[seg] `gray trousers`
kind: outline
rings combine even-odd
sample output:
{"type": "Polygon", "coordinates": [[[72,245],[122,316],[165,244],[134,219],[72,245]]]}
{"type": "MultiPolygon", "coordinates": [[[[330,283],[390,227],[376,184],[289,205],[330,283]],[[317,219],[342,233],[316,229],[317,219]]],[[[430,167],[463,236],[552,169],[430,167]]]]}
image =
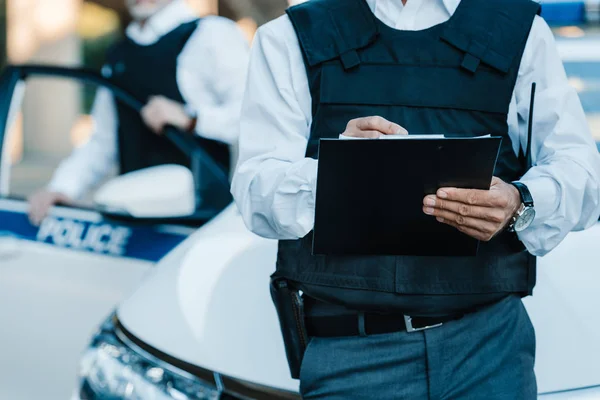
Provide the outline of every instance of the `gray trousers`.
{"type": "Polygon", "coordinates": [[[410,399],[528,400],[537,398],[537,387],[534,373],[535,335],[533,327],[520,298],[512,295],[500,302],[457,320],[427,331],[338,338],[311,338],[301,367],[300,390],[304,399],[410,399]]]}

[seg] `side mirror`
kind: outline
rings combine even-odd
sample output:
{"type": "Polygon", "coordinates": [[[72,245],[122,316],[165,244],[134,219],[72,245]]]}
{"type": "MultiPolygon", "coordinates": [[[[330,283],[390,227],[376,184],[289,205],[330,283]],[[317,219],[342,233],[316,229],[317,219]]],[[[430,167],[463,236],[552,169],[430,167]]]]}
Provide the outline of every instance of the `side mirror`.
{"type": "Polygon", "coordinates": [[[195,212],[195,196],[194,181],[191,171],[183,166],[175,165],[163,165],[132,172],[113,179],[101,187],[94,196],[94,200],[99,210],[111,214],[116,214],[130,216],[137,218],[172,218],[189,216],[195,212]]]}

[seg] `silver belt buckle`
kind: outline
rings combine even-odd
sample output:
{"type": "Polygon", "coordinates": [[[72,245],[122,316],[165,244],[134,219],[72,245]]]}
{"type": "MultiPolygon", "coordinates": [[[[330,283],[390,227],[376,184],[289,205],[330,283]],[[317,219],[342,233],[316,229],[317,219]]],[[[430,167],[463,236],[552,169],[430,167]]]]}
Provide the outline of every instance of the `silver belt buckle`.
{"type": "Polygon", "coordinates": [[[422,331],[439,327],[443,325],[443,323],[436,324],[434,325],[417,328],[413,327],[412,322],[412,317],[410,316],[404,315],[404,318],[406,327],[406,331],[409,333],[415,332],[422,331]]]}

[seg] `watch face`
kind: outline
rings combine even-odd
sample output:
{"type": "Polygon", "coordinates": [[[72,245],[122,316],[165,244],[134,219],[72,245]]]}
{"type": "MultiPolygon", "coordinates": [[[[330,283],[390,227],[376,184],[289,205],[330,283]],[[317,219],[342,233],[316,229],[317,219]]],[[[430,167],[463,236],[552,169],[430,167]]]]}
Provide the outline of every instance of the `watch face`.
{"type": "Polygon", "coordinates": [[[529,207],[530,208],[525,208],[521,214],[517,219],[514,226],[515,231],[519,232],[524,230],[530,226],[533,221],[535,217],[535,211],[533,208],[529,207]]]}

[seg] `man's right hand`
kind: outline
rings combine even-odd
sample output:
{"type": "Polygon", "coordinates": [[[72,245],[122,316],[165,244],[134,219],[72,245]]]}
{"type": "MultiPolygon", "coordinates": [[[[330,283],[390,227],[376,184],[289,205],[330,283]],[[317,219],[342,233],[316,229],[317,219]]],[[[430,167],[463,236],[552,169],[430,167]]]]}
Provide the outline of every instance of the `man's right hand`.
{"type": "Polygon", "coordinates": [[[366,138],[378,138],[383,135],[408,135],[408,131],[401,126],[378,116],[373,116],[369,117],[365,117],[351,120],[348,124],[345,131],[343,133],[344,136],[366,138]]]}
{"type": "Polygon", "coordinates": [[[73,202],[69,197],[61,193],[49,191],[50,190],[41,190],[29,197],[29,209],[28,213],[30,222],[35,226],[39,226],[48,213],[49,209],[53,206],[59,204],[67,205],[73,202]]]}

